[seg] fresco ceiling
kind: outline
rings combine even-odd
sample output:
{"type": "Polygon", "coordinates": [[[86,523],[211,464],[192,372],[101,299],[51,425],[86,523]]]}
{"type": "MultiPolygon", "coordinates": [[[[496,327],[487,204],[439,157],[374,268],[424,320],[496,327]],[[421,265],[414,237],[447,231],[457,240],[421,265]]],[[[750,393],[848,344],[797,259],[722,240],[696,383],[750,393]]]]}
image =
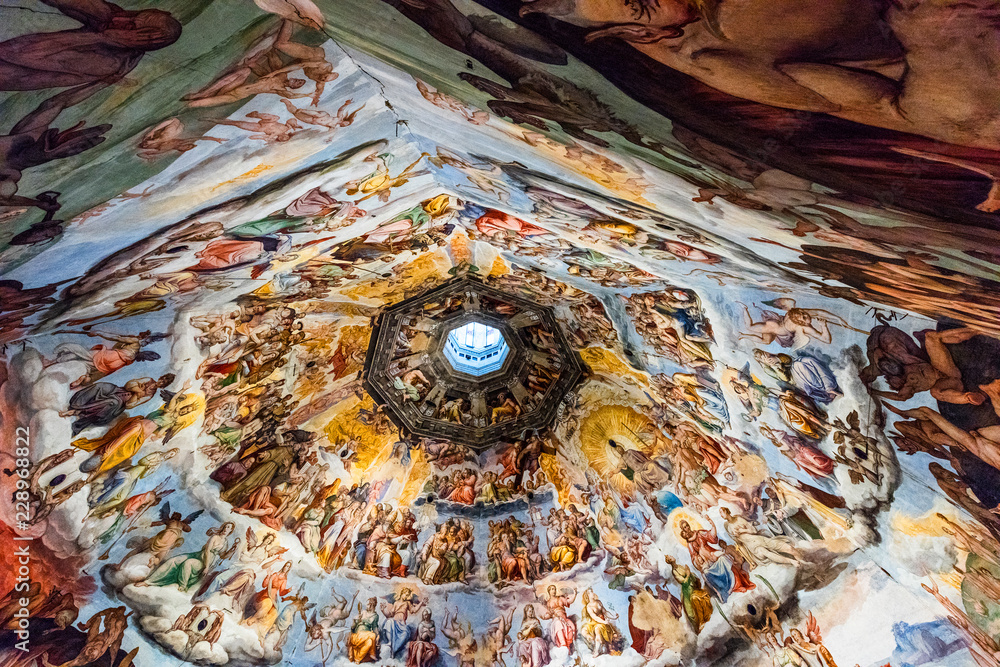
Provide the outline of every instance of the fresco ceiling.
{"type": "Polygon", "coordinates": [[[986,1],[484,0],[53,0],[0,0],[0,554],[0,666],[140,667],[160,664],[455,667],[629,666],[987,667],[1000,665],[1000,166],[997,5],[986,1]],[[449,376],[443,333],[472,320],[498,328],[511,350],[496,373],[449,376]],[[427,431],[401,414],[437,423],[427,431]]]}

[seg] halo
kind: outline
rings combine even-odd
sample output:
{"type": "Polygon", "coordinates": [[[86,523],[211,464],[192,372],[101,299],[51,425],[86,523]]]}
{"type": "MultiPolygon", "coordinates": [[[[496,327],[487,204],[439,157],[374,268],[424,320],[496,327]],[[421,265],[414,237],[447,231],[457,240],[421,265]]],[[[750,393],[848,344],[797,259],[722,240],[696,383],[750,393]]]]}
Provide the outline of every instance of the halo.
{"type": "Polygon", "coordinates": [[[601,476],[608,480],[617,489],[631,494],[634,484],[618,473],[617,454],[609,451],[608,441],[613,440],[626,449],[633,449],[646,453],[650,447],[640,439],[639,435],[650,423],[649,419],[631,407],[620,405],[606,405],[590,413],[583,419],[579,429],[581,446],[590,466],[601,476]]]}
{"type": "Polygon", "coordinates": [[[703,528],[702,520],[696,514],[685,508],[677,508],[670,513],[667,519],[668,526],[678,543],[683,544],[687,544],[680,535],[680,530],[679,525],[681,521],[687,521],[693,530],[697,531],[703,528]]]}
{"type": "Polygon", "coordinates": [[[412,584],[399,584],[394,589],[395,598],[397,601],[401,599],[401,595],[404,590],[410,592],[410,599],[420,599],[420,591],[412,584]]]}

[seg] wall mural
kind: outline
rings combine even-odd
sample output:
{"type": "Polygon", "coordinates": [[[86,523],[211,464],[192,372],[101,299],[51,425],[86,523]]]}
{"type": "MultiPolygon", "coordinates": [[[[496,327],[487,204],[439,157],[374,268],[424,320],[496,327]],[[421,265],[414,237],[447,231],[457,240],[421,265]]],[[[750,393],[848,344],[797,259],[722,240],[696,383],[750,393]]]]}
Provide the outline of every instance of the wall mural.
{"type": "Polygon", "coordinates": [[[0,666],[255,665],[457,667],[765,665],[779,667],[994,667],[1000,664],[1000,230],[996,5],[986,2],[735,3],[730,0],[242,0],[23,0],[0,5],[0,666]],[[527,361],[516,383],[465,396],[428,379],[422,365],[435,317],[482,308],[510,326],[527,361]],[[506,301],[457,297],[424,306],[390,342],[381,396],[368,393],[372,332],[387,308],[460,279],[550,309],[560,338],[506,301]],[[387,404],[413,404],[445,424],[481,427],[512,422],[563,389],[547,421],[480,446],[408,431],[387,404]],[[583,368],[579,382],[559,383],[563,343],[583,368]]]}

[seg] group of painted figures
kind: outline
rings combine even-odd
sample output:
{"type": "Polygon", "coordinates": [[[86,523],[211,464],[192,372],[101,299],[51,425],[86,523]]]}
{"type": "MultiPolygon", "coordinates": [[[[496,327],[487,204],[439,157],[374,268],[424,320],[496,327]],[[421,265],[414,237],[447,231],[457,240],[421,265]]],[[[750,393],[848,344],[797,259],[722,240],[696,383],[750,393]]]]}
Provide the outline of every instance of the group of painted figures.
{"type": "MultiPolygon", "coordinates": [[[[283,301],[247,301],[217,322],[195,317],[204,336],[200,391],[187,384],[173,392],[171,374],[112,382],[134,364],[155,360],[156,333],[127,335],[90,327],[66,333],[109,341],[90,348],[63,342],[46,364],[79,364],[64,417],[77,437],[71,449],[35,464],[33,480],[84,450],[76,483],[31,487],[35,522],[87,485],[91,542],[110,545],[159,505],[158,532],[133,540],[114,570],[144,560],[146,571],[129,583],[135,588],[172,587],[190,596],[191,610],[174,624],[195,643],[216,643],[224,614],[234,616],[269,646],[280,650],[296,620],[313,604],[287,582],[292,562],[282,559],[281,535],[287,531],[330,573],[343,567],[377,579],[408,578],[427,587],[453,583],[464,587],[477,575],[499,590],[516,583],[528,587],[600,556],[611,589],[630,593],[629,615],[653,600],[697,634],[731,596],[757,589],[756,568],[826,562],[825,543],[848,532],[849,504],[832,483],[836,466],[845,465],[854,484],[880,480],[879,460],[853,419],[828,421],[820,407],[842,395],[820,351],[796,352],[792,327],[774,316],[774,334],[752,328],[764,345],[776,342],[793,354],[756,351],[755,361],[775,385],[766,385],[746,370],[730,369],[728,384],[747,411],[744,417],[811,482],[777,472],[751,490],[732,483],[728,473],[754,446],[719,435],[728,418],[720,387],[698,361],[682,373],[654,378],[640,448],[609,440],[604,443],[614,463],[609,475],[589,477],[589,492],[548,512],[490,519],[486,549],[477,554],[470,520],[455,516],[421,527],[411,508],[393,501],[401,491],[391,471],[409,471],[415,456],[425,457],[436,470],[423,481],[422,494],[456,506],[496,505],[541,489],[548,481],[539,464],[547,435],[531,434],[496,451],[493,468],[472,466],[466,450],[446,451],[433,442],[389,439],[386,474],[350,486],[328,476],[332,466],[350,464],[359,443],[323,444],[325,435],[295,427],[300,405],[271,376],[291,361],[307,336],[301,313],[283,301]],[[165,486],[134,494],[139,483],[178,452],[165,444],[204,416],[202,431],[212,439],[201,446],[222,500],[267,529],[234,539],[235,524],[225,521],[207,530],[201,547],[180,554],[178,548],[198,517],[170,511],[165,486]],[[653,522],[646,508],[662,521],[679,508],[688,514],[677,523],[677,541],[688,553],[690,566],[668,557],[673,582],[658,580],[640,538],[653,522]],[[143,416],[127,416],[161,392],[164,404],[143,416]],[[763,421],[771,409],[792,432],[785,432],[763,421]],[[823,438],[831,432],[840,449],[827,455],[823,438]],[[714,509],[723,520],[719,527],[707,513],[714,509]]],[[[937,458],[928,467],[945,494],[980,523],[949,521],[947,530],[970,556],[962,575],[968,608],[951,610],[954,621],[979,651],[989,654],[996,641],[977,623],[994,613],[1000,559],[992,491],[982,486],[982,465],[997,470],[996,377],[969,386],[962,373],[975,350],[990,350],[995,341],[963,327],[922,333],[915,339],[883,321],[868,335],[868,365],[860,376],[885,407],[905,418],[892,424],[900,451],[937,458]],[[944,407],[903,410],[892,405],[928,391],[944,407]],[[948,412],[954,405],[977,413],[948,412]]],[[[553,647],[573,648],[578,637],[593,655],[620,653],[626,644],[613,611],[590,589],[579,599],[579,616],[569,611],[577,595],[547,587],[543,603],[524,605],[516,640],[499,631],[513,623],[502,615],[482,638],[451,615],[440,629],[451,651],[464,663],[482,641],[500,659],[510,649],[525,667],[544,667],[553,647]]],[[[354,662],[378,661],[390,652],[414,667],[427,667],[440,655],[433,612],[403,595],[379,607],[368,600],[346,631],[343,621],[352,613],[344,598],[307,623],[308,640],[324,651],[339,629],[347,634],[346,655],[354,662]],[[418,627],[406,626],[406,615],[420,611],[418,627]]],[[[777,664],[835,665],[815,624],[786,632],[772,614],[759,623],[739,626],[777,664]]],[[[652,660],[664,647],[656,631],[628,623],[632,647],[652,660]]]]}

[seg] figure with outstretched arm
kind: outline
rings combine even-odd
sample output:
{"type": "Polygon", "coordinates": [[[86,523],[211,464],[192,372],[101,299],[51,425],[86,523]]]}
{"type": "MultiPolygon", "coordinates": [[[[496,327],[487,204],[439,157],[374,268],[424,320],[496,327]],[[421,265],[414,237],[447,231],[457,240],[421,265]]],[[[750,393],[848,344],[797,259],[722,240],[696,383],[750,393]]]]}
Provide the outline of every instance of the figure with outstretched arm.
{"type": "Polygon", "coordinates": [[[327,128],[333,130],[351,125],[354,121],[358,113],[365,105],[352,110],[347,109],[354,101],[350,99],[346,100],[339,108],[335,116],[325,111],[315,109],[295,107],[288,99],[281,99],[290,113],[300,122],[327,128]]]}
{"type": "Polygon", "coordinates": [[[269,142],[286,142],[294,135],[295,131],[302,129],[296,119],[292,118],[283,123],[277,115],[255,111],[246,114],[246,118],[251,118],[255,120],[209,119],[219,124],[234,126],[252,133],[249,138],[269,142]]]}

